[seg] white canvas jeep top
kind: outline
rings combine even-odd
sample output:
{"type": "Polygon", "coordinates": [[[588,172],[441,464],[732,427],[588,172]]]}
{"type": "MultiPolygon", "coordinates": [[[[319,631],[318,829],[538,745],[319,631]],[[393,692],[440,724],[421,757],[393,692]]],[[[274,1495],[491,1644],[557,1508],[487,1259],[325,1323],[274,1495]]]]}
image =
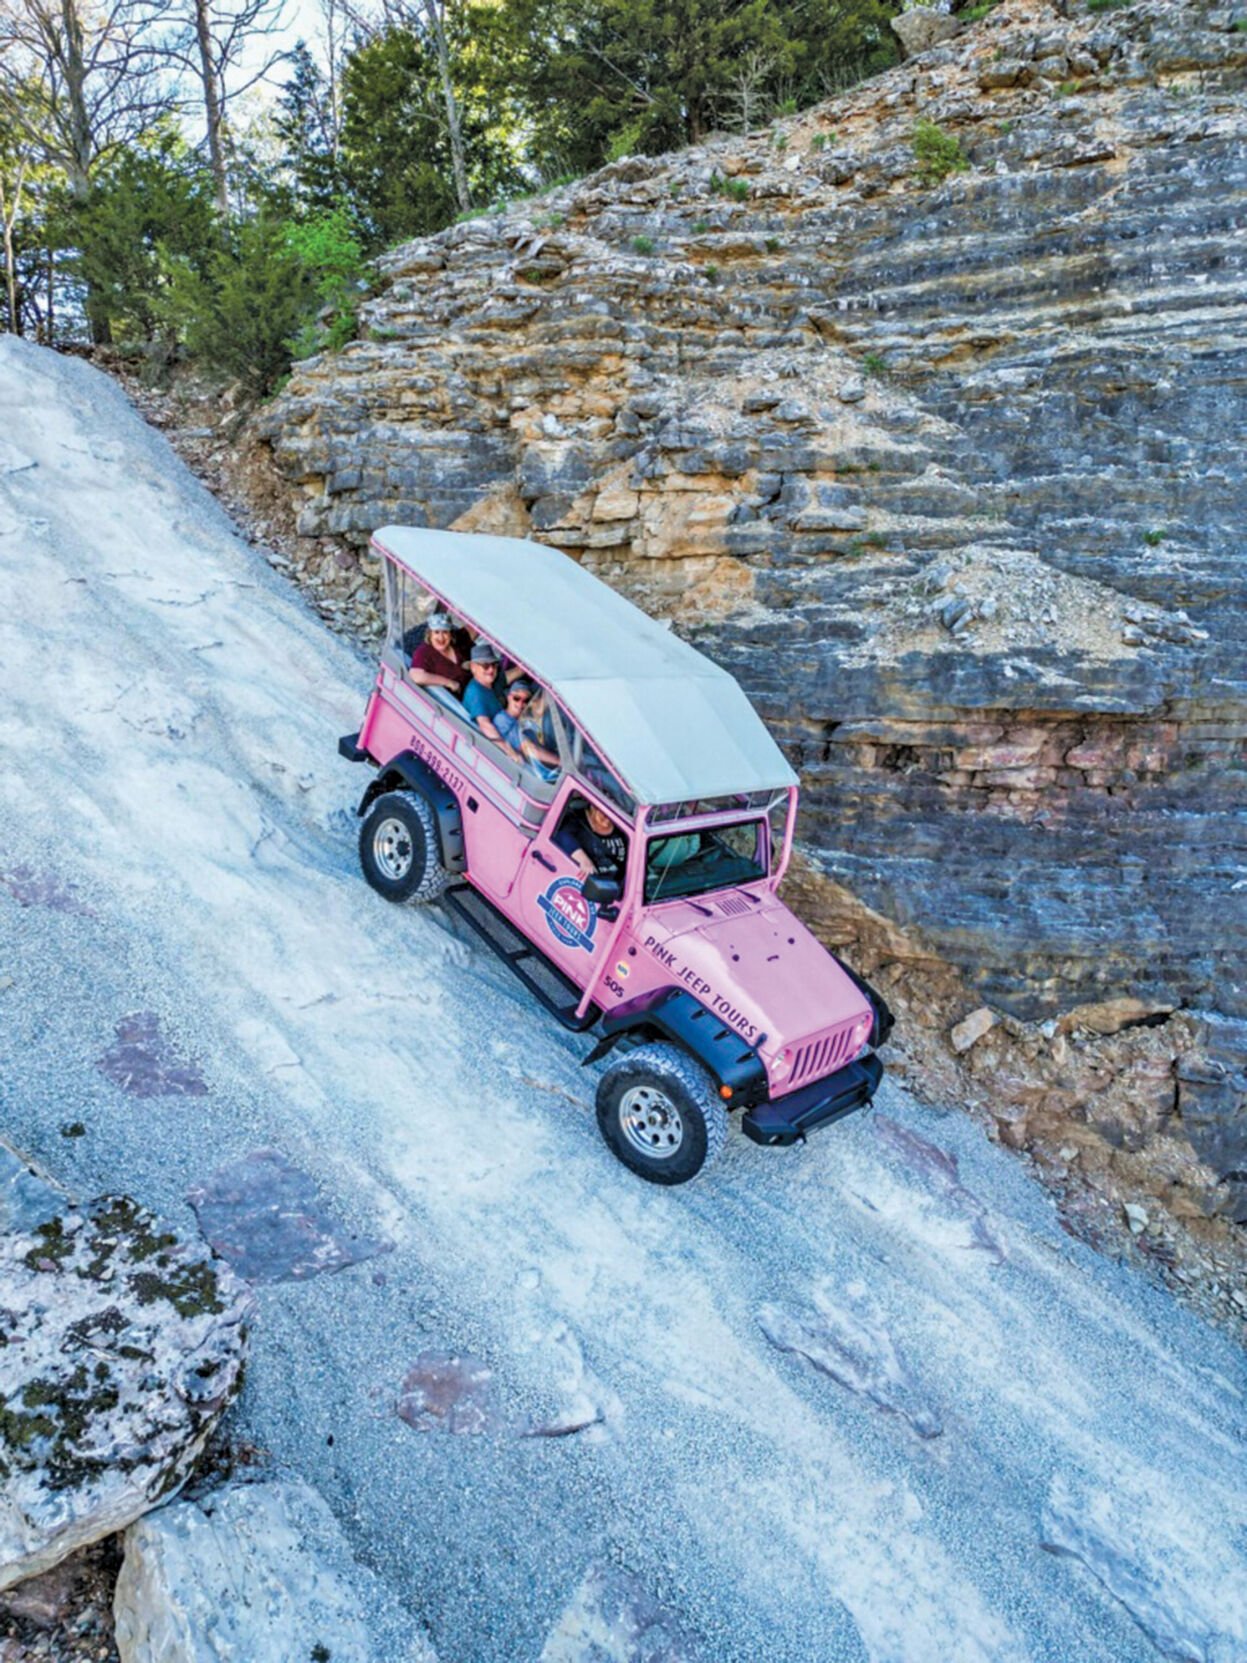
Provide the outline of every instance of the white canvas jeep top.
{"type": "Polygon", "coordinates": [[[376,532],[373,541],[551,689],[641,804],[659,804],[792,787],[797,778],[734,678],[557,550],[525,540],[387,525],[376,532]]]}

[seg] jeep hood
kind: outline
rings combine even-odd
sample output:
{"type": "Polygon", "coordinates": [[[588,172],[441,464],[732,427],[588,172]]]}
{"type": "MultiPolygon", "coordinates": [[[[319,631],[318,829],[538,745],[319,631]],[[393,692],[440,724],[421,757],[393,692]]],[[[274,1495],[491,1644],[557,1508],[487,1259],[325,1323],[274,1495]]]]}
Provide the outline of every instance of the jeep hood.
{"type": "Polygon", "coordinates": [[[830,954],[783,904],[768,894],[757,900],[740,890],[689,901],[674,901],[646,911],[638,933],[643,947],[668,970],[675,985],[684,986],[769,1057],[791,1044],[870,1013],[869,1001],[830,954]]]}

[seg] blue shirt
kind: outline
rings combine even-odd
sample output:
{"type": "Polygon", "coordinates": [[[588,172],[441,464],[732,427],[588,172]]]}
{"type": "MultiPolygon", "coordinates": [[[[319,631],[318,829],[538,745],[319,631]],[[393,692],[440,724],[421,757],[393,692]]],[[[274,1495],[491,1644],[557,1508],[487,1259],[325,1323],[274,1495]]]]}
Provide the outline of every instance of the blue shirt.
{"type": "Polygon", "coordinates": [[[487,717],[497,725],[497,720],[503,709],[502,702],[492,687],[488,687],[473,678],[469,683],[463,697],[463,705],[476,726],[477,717],[487,717]]]}
{"type": "Polygon", "coordinates": [[[521,719],[506,709],[502,709],[494,718],[495,725],[501,737],[519,752],[522,747],[522,739],[527,736],[526,728],[521,727],[521,719]]]}

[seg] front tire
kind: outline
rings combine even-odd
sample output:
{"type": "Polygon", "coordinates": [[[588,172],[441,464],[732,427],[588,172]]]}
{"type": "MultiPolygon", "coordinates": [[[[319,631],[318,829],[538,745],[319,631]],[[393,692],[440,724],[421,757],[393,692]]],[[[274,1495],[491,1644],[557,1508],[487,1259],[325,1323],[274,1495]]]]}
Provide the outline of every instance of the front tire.
{"type": "Polygon", "coordinates": [[[728,1115],[708,1072],[685,1052],[669,1042],[655,1042],[641,1046],[619,1058],[601,1077],[596,1101],[598,1125],[605,1142],[620,1161],[640,1177],[657,1184],[676,1185],[692,1180],[719,1155],[727,1136],[728,1115]]]}
{"type": "Polygon", "coordinates": [[[435,814],[425,798],[413,790],[387,792],[378,797],[366,815],[360,832],[359,853],[364,877],[371,887],[384,897],[395,902],[425,902],[438,898],[450,880],[440,860],[435,814]]]}

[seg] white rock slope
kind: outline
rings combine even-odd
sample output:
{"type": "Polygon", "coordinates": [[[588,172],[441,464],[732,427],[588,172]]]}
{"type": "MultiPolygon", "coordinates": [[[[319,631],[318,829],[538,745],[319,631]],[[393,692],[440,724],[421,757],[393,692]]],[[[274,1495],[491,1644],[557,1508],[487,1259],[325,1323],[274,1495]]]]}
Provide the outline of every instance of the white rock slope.
{"type": "Polygon", "coordinates": [[[425,1624],[443,1663],[563,1662],[856,1663],[1157,1663],[1153,1633],[1235,1663],[1247,1646],[1229,1588],[1247,1576],[1246,1380],[1241,1351],[1146,1283],[1069,1238],[1024,1168],[963,1116],[937,1116],[886,1081],[879,1104],[789,1151],[760,1150],[735,1133],[706,1182],[666,1195],[631,1178],[599,1142],[583,1041],[553,1028],[512,978],[439,911],[388,906],[361,882],[354,845],[363,772],[337,757],[336,738],[358,725],[373,667],[319,624],[98,373],[8,339],[0,342],[0,424],[32,465],[0,476],[0,968],[0,1084],[29,1153],[84,1194],[123,1188],[190,1231],[190,1194],[231,1261],[263,1266],[258,1322],[236,1428],[322,1494],[398,1613],[360,1587],[386,1663],[425,1624]],[[1167,1520],[1214,1520],[1218,1553],[1174,1552],[1167,1520]],[[1058,1510],[1054,1475],[1081,1486],[1058,1510]],[[1091,1516],[1081,1494],[1112,1500],[1091,1516]]]}

